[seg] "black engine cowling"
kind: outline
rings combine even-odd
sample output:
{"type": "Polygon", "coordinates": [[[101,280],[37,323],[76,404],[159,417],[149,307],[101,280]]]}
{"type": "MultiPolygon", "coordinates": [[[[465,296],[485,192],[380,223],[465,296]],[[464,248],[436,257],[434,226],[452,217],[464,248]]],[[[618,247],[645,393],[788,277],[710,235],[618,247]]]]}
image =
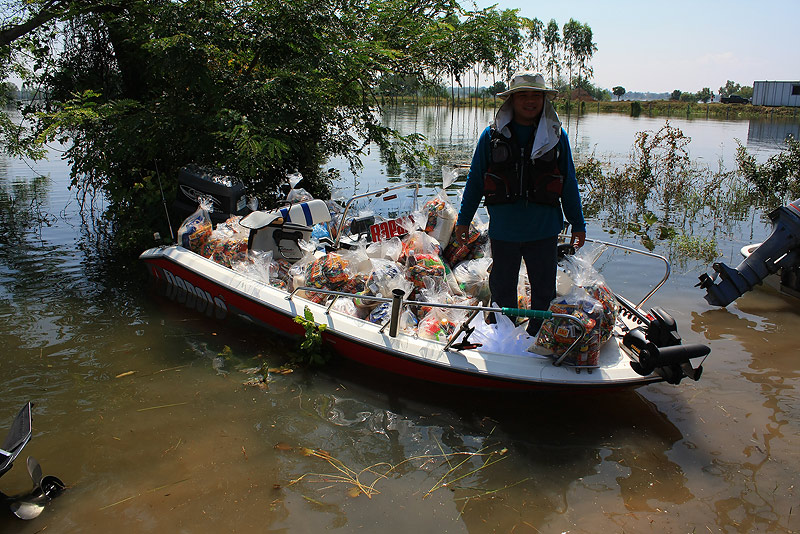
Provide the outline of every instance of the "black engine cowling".
{"type": "Polygon", "coordinates": [[[706,345],[698,344],[682,345],[675,320],[664,310],[660,308],[652,308],[650,314],[653,318],[648,324],[633,329],[623,336],[623,345],[637,355],[638,361],[631,362],[631,366],[639,375],[646,376],[655,372],[664,378],[669,384],[678,384],[683,378],[688,377],[696,381],[702,373],[702,366],[693,369],[691,359],[707,356],[710,352],[710,348],[706,345]]]}

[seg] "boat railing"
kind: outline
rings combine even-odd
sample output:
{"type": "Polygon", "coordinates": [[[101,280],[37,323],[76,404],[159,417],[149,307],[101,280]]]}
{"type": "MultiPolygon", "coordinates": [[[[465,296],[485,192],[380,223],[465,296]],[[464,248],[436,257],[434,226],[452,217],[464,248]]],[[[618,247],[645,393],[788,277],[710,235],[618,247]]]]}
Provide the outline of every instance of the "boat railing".
{"type": "MultiPolygon", "coordinates": [[[[285,298],[290,301],[298,292],[317,293],[335,297],[327,305],[326,314],[330,313],[331,308],[339,297],[352,298],[380,303],[392,303],[390,319],[382,324],[379,332],[383,333],[388,326],[390,337],[396,337],[399,324],[399,318],[402,308],[406,306],[418,306],[436,308],[463,310],[470,312],[466,320],[462,322],[456,330],[449,338],[443,349],[446,353],[451,348],[459,336],[465,331],[467,326],[479,312],[499,313],[508,316],[524,317],[542,319],[560,319],[572,322],[578,327],[580,334],[564,353],[553,360],[554,365],[561,365],[569,354],[576,348],[586,335],[586,328],[580,319],[570,314],[555,313],[547,310],[535,310],[492,307],[471,305],[408,300],[404,300],[404,291],[399,289],[394,290],[392,298],[379,296],[365,295],[306,286],[301,286],[293,289],[285,298]]],[[[591,368],[597,366],[574,366],[591,368]]]]}
{"type": "MultiPolygon", "coordinates": [[[[590,238],[586,238],[586,241],[601,245],[626,251],[627,252],[638,254],[662,261],[665,266],[665,272],[661,280],[634,306],[638,309],[646,303],[652,296],[658,290],[666,283],[671,273],[671,267],[669,262],[666,257],[652,252],[631,247],[619,244],[590,238]]],[[[563,235],[560,237],[568,239],[568,237],[563,235]]]]}
{"type": "Polygon", "coordinates": [[[416,182],[407,182],[392,186],[388,186],[378,190],[368,192],[353,196],[346,202],[336,230],[336,237],[334,241],[333,248],[338,248],[342,234],[346,221],[347,214],[352,204],[357,200],[370,197],[376,198],[384,195],[392,191],[407,188],[414,188],[414,198],[413,211],[417,210],[417,203],[419,192],[420,184],[416,182]]]}

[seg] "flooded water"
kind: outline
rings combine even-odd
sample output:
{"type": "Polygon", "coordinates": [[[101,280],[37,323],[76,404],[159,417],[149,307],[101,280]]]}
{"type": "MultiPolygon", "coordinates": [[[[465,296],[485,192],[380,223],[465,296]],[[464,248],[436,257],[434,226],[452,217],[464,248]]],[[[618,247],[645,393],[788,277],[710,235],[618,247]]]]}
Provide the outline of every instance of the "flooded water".
{"type": "MultiPolygon", "coordinates": [[[[796,488],[800,463],[800,313],[797,302],[759,287],[725,309],[710,307],[694,284],[708,266],[690,262],[680,267],[650,302],[674,314],[685,342],[707,343],[712,349],[700,381],[614,393],[504,395],[450,389],[394,378],[341,362],[319,370],[272,373],[265,389],[244,385],[254,367],[280,367],[294,342],[271,337],[245,324],[216,322],[165,299],[150,288],[142,265],[103,267],[93,255],[91,229],[86,227],[67,188],[68,170],[55,154],[52,161],[30,165],[14,160],[0,161],[0,244],[0,344],[4,349],[0,374],[0,437],[25,401],[34,401],[34,436],[13,469],[0,479],[0,491],[11,495],[31,489],[23,457],[36,456],[46,473],[58,476],[70,487],[31,523],[0,512],[0,532],[322,532],[448,532],[452,533],[625,532],[794,532],[800,530],[800,488],[796,488]]],[[[692,157],[716,165],[720,159],[731,165],[736,138],[763,159],[779,150],[781,130],[796,128],[794,123],[670,119],[692,138],[692,157]]],[[[386,121],[406,132],[421,131],[448,154],[447,161],[468,160],[478,134],[489,120],[489,110],[390,109],[386,121]]],[[[636,131],[662,127],[664,119],[588,114],[567,124],[576,156],[625,157],[636,131]]],[[[658,267],[627,257],[603,268],[611,288],[638,299],[661,277],[658,267]]],[[[728,263],[737,264],[739,246],[765,237],[770,228],[757,215],[734,226],[738,233],[719,245],[728,263]]],[[[343,177],[340,190],[359,189],[396,179],[373,153],[359,178],[343,177]]],[[[610,238],[598,221],[589,220],[589,236],[610,238]]],[[[426,195],[435,189],[435,175],[429,176],[426,195]]]]}

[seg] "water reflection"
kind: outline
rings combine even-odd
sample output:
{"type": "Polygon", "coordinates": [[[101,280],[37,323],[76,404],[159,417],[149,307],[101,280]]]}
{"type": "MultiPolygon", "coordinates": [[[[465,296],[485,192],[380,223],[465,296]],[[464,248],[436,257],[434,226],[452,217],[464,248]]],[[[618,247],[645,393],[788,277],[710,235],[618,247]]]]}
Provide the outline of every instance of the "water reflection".
{"type": "MultiPolygon", "coordinates": [[[[523,526],[523,521],[545,531],[596,493],[621,497],[628,511],[651,511],[650,502],[682,503],[692,498],[679,465],[669,459],[668,453],[683,435],[656,406],[636,393],[570,395],[554,394],[518,395],[466,395],[461,391],[410,382],[343,362],[337,369],[317,379],[309,404],[320,417],[337,428],[336,434],[345,441],[337,446],[325,439],[326,449],[355,471],[384,462],[396,467],[387,480],[379,480],[374,488],[382,493],[373,499],[393,499],[407,491],[420,506],[427,500],[452,503],[452,519],[459,518],[470,532],[486,532],[488,518],[497,532],[508,532],[523,526]],[[456,455],[460,452],[488,454],[493,451],[503,451],[501,460],[484,467],[486,456],[465,459],[456,455]],[[465,464],[450,472],[458,462],[465,464]]],[[[351,514],[351,521],[358,522],[363,510],[351,514]]]]}
{"type": "Polygon", "coordinates": [[[766,119],[760,118],[758,119],[750,119],[749,124],[747,138],[747,146],[757,147],[771,149],[784,149],[786,146],[786,141],[790,136],[796,139],[800,139],[800,123],[796,119],[782,118],[766,119]]]}
{"type": "Polygon", "coordinates": [[[742,433],[741,437],[733,438],[740,448],[740,454],[716,454],[712,462],[704,467],[704,472],[725,481],[732,489],[726,498],[719,499],[715,504],[716,523],[735,526],[739,531],[767,530],[782,531],[791,523],[791,513],[786,514],[794,497],[793,485],[788,486],[784,478],[800,458],[793,444],[800,434],[800,430],[795,423],[800,415],[796,400],[800,376],[797,364],[796,333],[800,327],[800,315],[797,311],[796,301],[764,288],[758,288],[743,296],[727,309],[714,309],[692,315],[692,328],[700,332],[728,358],[742,357],[745,365],[720,370],[734,373],[755,388],[750,394],[744,386],[729,385],[752,400],[744,411],[725,395],[719,395],[715,402],[733,409],[719,425],[727,427],[732,434],[742,433]]]}

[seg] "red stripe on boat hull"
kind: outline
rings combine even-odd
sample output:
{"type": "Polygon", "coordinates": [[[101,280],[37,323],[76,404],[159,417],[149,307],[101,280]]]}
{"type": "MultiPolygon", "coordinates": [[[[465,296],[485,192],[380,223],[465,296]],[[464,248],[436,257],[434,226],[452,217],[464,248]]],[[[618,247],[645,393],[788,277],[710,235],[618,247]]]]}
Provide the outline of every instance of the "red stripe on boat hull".
{"type": "MultiPolygon", "coordinates": [[[[643,385],[647,382],[638,382],[628,385],[621,384],[571,385],[530,382],[481,375],[450,369],[430,363],[426,363],[387,349],[380,349],[328,330],[323,335],[324,341],[340,356],[367,366],[403,376],[434,383],[473,388],[515,391],[576,389],[626,389],[643,385]]],[[[166,271],[222,300],[230,308],[237,309],[267,326],[294,337],[304,336],[304,329],[289,316],[214,282],[168,258],[146,258],[152,277],[159,280],[166,278],[162,271],[166,271]]]]}

